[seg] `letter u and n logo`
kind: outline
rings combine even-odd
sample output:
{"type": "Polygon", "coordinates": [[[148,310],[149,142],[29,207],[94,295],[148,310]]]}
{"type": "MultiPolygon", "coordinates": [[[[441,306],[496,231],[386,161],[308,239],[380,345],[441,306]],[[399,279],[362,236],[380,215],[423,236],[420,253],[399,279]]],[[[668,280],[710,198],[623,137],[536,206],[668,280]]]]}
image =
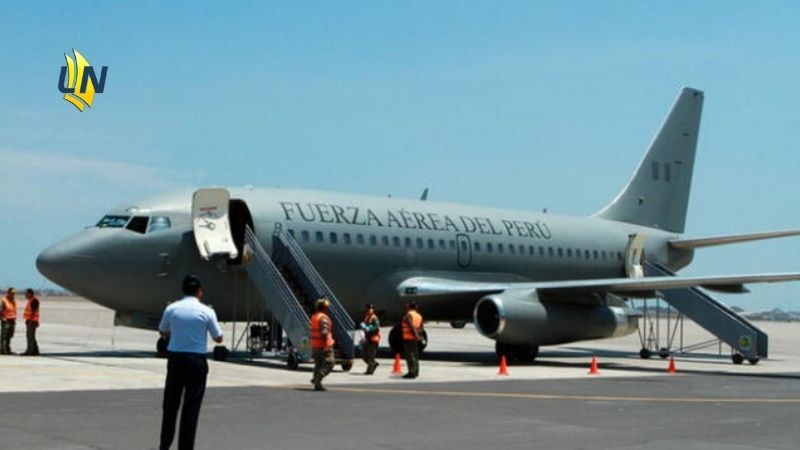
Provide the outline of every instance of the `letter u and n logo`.
{"type": "Polygon", "coordinates": [[[86,107],[91,107],[93,103],[95,93],[103,93],[105,84],[108,66],[102,66],[99,81],[95,71],[86,58],[73,48],[74,56],[74,60],[70,55],[65,53],[65,57],[67,65],[61,67],[58,87],[60,92],[64,94],[64,99],[72,104],[82,112],[86,107]]]}

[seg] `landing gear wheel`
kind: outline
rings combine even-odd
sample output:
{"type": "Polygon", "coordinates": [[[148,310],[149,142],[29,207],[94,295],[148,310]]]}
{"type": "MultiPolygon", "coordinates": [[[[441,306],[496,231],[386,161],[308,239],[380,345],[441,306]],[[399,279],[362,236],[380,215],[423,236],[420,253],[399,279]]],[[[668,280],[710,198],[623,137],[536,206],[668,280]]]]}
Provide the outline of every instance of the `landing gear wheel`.
{"type": "Polygon", "coordinates": [[[461,329],[465,328],[467,322],[465,321],[452,321],[451,323],[450,321],[450,326],[455,329],[461,329]]]}
{"type": "Polygon", "coordinates": [[[156,347],[157,357],[161,358],[165,358],[167,355],[167,351],[168,341],[165,337],[161,337],[157,340],[156,347]]]}
{"type": "Polygon", "coordinates": [[[663,347],[661,348],[660,348],[658,352],[658,356],[662,359],[666,359],[670,354],[670,350],[667,348],[663,347]]]}
{"type": "Polygon", "coordinates": [[[348,372],[352,369],[353,365],[353,361],[351,360],[347,360],[349,361],[344,361],[340,364],[343,371],[348,372]]]}
{"type": "Polygon", "coordinates": [[[744,359],[743,355],[742,355],[738,353],[733,353],[731,356],[732,362],[737,365],[741,365],[743,363],[744,359]]]}
{"type": "Polygon", "coordinates": [[[215,346],[213,350],[213,359],[216,361],[226,361],[230,353],[227,347],[221,345],[219,346],[215,346]]]}
{"type": "Polygon", "coordinates": [[[397,324],[390,331],[388,341],[393,353],[403,355],[403,349],[402,332],[401,325],[397,324]]]}
{"type": "Polygon", "coordinates": [[[534,345],[517,345],[504,343],[497,341],[495,348],[498,359],[505,355],[508,363],[509,362],[526,364],[533,363],[538,355],[539,347],[534,345]]]}
{"type": "Polygon", "coordinates": [[[294,352],[290,352],[287,357],[287,368],[290,370],[297,370],[297,369],[299,365],[299,360],[295,353],[294,352]]]}
{"type": "Polygon", "coordinates": [[[643,359],[650,359],[652,355],[652,353],[649,349],[645,348],[642,348],[639,353],[640,358],[643,359]]]}
{"type": "MultiPolygon", "coordinates": [[[[390,331],[389,336],[389,344],[391,349],[394,354],[398,354],[402,355],[404,354],[402,334],[402,328],[400,324],[393,326],[390,331]]],[[[423,338],[419,348],[421,354],[426,348],[428,344],[428,337],[427,332],[424,328],[421,333],[423,338]]]]}
{"type": "Polygon", "coordinates": [[[758,357],[754,357],[752,358],[748,358],[748,362],[752,365],[757,365],[759,361],[759,359],[758,357]]]}

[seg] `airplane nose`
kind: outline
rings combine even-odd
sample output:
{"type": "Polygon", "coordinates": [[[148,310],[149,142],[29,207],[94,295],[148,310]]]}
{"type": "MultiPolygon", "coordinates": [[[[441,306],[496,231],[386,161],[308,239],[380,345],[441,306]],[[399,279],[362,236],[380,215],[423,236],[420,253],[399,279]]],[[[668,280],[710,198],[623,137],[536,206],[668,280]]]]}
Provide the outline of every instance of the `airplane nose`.
{"type": "Polygon", "coordinates": [[[80,235],[59,242],[43,250],[36,259],[36,265],[39,272],[53,282],[67,289],[74,291],[80,281],[83,277],[82,273],[96,264],[97,260],[91,241],[88,236],[80,235]]]}

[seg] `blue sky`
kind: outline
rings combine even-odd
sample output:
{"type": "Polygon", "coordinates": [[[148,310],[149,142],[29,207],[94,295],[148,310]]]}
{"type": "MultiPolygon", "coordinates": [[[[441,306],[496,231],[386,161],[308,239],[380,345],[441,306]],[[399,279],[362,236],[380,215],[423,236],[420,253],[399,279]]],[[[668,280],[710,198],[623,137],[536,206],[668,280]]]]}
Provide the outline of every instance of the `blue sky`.
{"type": "MultiPolygon", "coordinates": [[[[5,171],[0,191],[0,206],[5,212],[0,231],[0,284],[43,286],[47,283],[34,269],[35,255],[46,245],[96,221],[110,206],[179,185],[242,185],[302,187],[413,197],[429,186],[432,199],[582,215],[593,212],[610,200],[627,180],[681,86],[702,88],[707,94],[686,233],[698,236],[800,227],[800,207],[794,197],[800,160],[796,138],[800,123],[800,7],[792,2],[741,3],[727,2],[484,2],[238,2],[230,4],[133,2],[3,3],[0,54],[0,165],[5,171]],[[92,110],[81,113],[62,99],[56,87],[64,53],[76,47],[96,66],[109,65],[106,92],[97,96],[92,110]]],[[[699,251],[687,275],[800,270],[800,238],[699,251]]],[[[724,297],[729,302],[752,310],[775,306],[800,308],[800,283],[753,287],[753,295],[724,297]]]]}

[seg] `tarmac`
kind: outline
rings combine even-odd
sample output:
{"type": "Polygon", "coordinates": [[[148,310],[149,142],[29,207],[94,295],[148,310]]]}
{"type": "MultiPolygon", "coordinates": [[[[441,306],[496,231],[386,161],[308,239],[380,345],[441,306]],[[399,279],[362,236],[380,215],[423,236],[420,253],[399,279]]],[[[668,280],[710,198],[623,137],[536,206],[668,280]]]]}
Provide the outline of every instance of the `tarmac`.
{"type": "MultiPolygon", "coordinates": [[[[714,345],[694,354],[675,354],[677,374],[667,374],[667,359],[640,360],[638,335],[543,348],[535,364],[509,366],[509,376],[499,376],[492,341],[481,337],[471,325],[458,331],[445,324],[427,324],[430,342],[418,380],[403,380],[391,374],[392,356],[386,352],[375,376],[363,376],[364,364],[358,360],[350,373],[338,370],[325,379],[329,392],[311,392],[309,364],[290,372],[281,360],[243,355],[230,362],[210,361],[209,381],[197,441],[197,449],[307,449],[311,448],[452,449],[502,448],[631,449],[795,449],[800,447],[800,352],[796,345],[800,323],[758,322],[770,337],[770,358],[755,364],[732,365],[727,348],[714,345]],[[600,375],[588,375],[591,355],[598,356],[600,375]]],[[[113,326],[112,311],[74,297],[42,299],[41,357],[8,356],[0,358],[0,449],[155,449],[161,417],[160,408],[166,361],[153,356],[155,332],[113,326]]],[[[685,345],[712,338],[687,320],[683,338],[685,345]]],[[[24,330],[12,342],[15,351],[24,351],[24,330]]],[[[232,336],[232,325],[225,324],[226,340],[232,336]]]]}

